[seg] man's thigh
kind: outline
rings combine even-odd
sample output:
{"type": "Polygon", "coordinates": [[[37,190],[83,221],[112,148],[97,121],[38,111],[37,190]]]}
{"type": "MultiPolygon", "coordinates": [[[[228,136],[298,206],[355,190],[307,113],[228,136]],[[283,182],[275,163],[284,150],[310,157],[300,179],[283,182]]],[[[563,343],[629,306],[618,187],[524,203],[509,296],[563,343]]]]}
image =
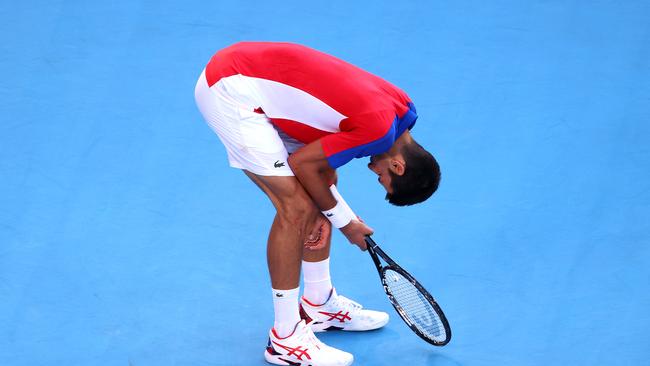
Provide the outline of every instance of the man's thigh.
{"type": "Polygon", "coordinates": [[[268,196],[277,210],[288,209],[292,206],[299,205],[303,206],[307,205],[316,208],[308,194],[304,189],[295,176],[268,176],[260,175],[244,170],[245,174],[268,196]]]}

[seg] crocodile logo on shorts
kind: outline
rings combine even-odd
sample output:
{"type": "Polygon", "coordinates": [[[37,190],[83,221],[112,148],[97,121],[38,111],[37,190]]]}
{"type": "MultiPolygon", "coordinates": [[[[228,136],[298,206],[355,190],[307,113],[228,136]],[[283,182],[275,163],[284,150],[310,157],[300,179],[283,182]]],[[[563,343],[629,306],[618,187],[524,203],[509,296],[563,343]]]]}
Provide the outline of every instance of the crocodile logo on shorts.
{"type": "Polygon", "coordinates": [[[275,169],[276,168],[279,168],[285,166],[285,163],[284,162],[280,162],[278,159],[274,164],[275,169]]]}

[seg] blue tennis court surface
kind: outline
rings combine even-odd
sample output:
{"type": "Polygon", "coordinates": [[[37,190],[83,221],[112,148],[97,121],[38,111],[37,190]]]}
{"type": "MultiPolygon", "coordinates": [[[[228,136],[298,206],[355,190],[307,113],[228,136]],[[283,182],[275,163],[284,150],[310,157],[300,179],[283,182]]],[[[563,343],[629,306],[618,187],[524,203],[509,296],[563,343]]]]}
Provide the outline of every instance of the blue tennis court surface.
{"type": "Polygon", "coordinates": [[[375,237],[385,250],[424,283],[446,312],[454,335],[450,345],[437,349],[418,339],[397,317],[384,296],[370,258],[335,235],[332,263],[333,281],[339,292],[370,307],[388,311],[393,319],[385,329],[365,334],[327,333],[322,340],[355,354],[355,365],[650,365],[650,69],[650,1],[328,1],[318,5],[300,1],[183,1],[34,1],[5,1],[0,8],[0,251],[0,366],[119,365],[265,365],[262,355],[273,314],[265,257],[266,236],[274,211],[267,199],[240,171],[228,168],[224,149],[194,106],[193,88],[200,71],[214,51],[240,40],[296,41],[340,57],[400,85],[412,98],[421,116],[412,133],[441,163],[443,178],[440,190],[427,204],[399,209],[384,203],[382,190],[362,160],[340,169],[340,191],[376,233],[375,237]]]}

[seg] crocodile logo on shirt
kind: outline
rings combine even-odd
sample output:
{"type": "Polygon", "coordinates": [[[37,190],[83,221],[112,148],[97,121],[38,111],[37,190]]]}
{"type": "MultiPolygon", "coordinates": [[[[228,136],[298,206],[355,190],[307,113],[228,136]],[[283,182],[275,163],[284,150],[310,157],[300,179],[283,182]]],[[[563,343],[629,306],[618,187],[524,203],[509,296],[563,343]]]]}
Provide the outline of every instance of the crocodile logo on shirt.
{"type": "Polygon", "coordinates": [[[278,159],[274,164],[275,169],[276,168],[279,168],[285,166],[285,163],[284,162],[280,162],[278,159]]]}

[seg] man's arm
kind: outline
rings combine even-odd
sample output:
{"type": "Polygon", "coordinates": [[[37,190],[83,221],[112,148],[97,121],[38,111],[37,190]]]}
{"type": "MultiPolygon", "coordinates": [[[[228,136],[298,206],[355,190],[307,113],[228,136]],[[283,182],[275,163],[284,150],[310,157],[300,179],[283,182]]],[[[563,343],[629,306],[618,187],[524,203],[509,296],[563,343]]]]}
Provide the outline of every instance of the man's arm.
{"type": "Polygon", "coordinates": [[[289,156],[288,163],[296,177],[304,188],[308,192],[319,209],[323,211],[333,208],[337,204],[336,200],[328,188],[333,182],[329,182],[336,172],[330,167],[319,140],[317,140],[301,148],[289,156]]]}
{"type": "MultiPolygon", "coordinates": [[[[288,162],[294,174],[301,184],[310,195],[317,206],[322,211],[330,210],[337,205],[337,201],[330,191],[329,186],[334,183],[331,178],[335,176],[335,170],[330,167],[319,139],[299,149],[288,158],[288,162]]],[[[350,223],[340,229],[350,242],[359,246],[362,250],[366,250],[365,235],[370,235],[373,231],[363,223],[354,218],[350,223]]]]}

